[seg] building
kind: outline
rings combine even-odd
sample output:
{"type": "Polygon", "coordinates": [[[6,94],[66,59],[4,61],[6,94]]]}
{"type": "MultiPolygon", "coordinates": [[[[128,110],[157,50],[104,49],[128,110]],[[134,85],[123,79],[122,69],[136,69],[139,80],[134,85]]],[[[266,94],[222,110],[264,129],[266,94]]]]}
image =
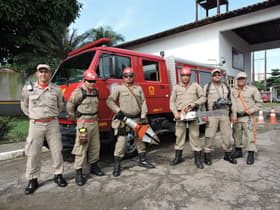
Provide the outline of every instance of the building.
{"type": "MultiPolygon", "coordinates": [[[[239,71],[245,71],[251,80],[252,59],[251,54],[252,51],[271,49],[280,47],[280,0],[268,0],[266,1],[214,16],[154,34],[118,45],[119,47],[146,53],[158,55],[163,51],[165,56],[174,56],[180,58],[202,63],[215,65],[226,71],[228,80],[232,80],[239,71]]],[[[217,0],[207,0],[212,2],[217,0]]]]}

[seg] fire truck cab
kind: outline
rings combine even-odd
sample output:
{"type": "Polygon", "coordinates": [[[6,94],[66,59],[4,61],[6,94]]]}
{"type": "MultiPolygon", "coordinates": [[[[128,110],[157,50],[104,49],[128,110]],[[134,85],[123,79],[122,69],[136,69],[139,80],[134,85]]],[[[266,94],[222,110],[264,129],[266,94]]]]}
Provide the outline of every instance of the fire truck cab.
{"type": "MultiPolygon", "coordinates": [[[[210,81],[210,73],[213,68],[200,65],[190,64],[184,60],[176,59],[173,57],[166,58],[118,48],[99,46],[111,41],[108,39],[101,39],[97,41],[69,53],[67,58],[62,62],[56,70],[52,78],[52,82],[60,86],[62,90],[66,103],[73,90],[79,87],[83,84],[82,76],[84,71],[89,69],[96,72],[98,76],[96,86],[99,91],[99,110],[98,114],[101,142],[106,143],[112,142],[114,138],[111,126],[111,121],[114,114],[106,105],[106,100],[109,95],[111,90],[118,84],[123,82],[122,77],[122,72],[125,67],[132,67],[135,72],[135,83],[142,86],[146,98],[148,109],[148,115],[149,123],[153,129],[158,134],[175,132],[175,124],[173,115],[169,108],[169,101],[172,87],[181,80],[179,74],[181,67],[186,66],[192,70],[192,81],[195,81],[203,85],[210,81]]],[[[64,147],[72,147],[75,140],[75,122],[68,116],[66,112],[62,112],[59,117],[59,121],[61,126],[62,138],[64,147]]]]}

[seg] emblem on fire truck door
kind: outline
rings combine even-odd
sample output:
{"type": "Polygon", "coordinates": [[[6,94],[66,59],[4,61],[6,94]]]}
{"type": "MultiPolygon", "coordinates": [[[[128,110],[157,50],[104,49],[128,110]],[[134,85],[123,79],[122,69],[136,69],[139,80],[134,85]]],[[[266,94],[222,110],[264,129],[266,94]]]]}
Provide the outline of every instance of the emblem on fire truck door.
{"type": "Polygon", "coordinates": [[[62,87],[62,91],[63,97],[66,90],[66,87],[64,87],[63,89],[62,87]]]}
{"type": "Polygon", "coordinates": [[[155,95],[155,87],[153,86],[148,86],[148,90],[150,95],[155,95]]]}

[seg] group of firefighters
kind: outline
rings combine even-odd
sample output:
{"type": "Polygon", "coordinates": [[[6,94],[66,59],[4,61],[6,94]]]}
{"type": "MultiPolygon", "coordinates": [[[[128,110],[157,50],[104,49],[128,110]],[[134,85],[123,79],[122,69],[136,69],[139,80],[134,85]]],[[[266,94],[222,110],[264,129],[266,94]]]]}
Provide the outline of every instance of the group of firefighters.
{"type": "MultiPolygon", "coordinates": [[[[190,80],[191,76],[191,69],[183,67],[180,73],[182,81],[174,87],[170,99],[170,108],[176,121],[176,130],[175,157],[170,164],[175,165],[183,161],[183,151],[186,139],[186,132],[188,127],[189,140],[191,147],[194,152],[194,162],[197,168],[204,168],[203,164],[212,165],[211,153],[214,149],[214,141],[217,130],[220,129],[222,141],[222,146],[225,152],[224,159],[233,164],[237,163],[236,159],[243,156],[242,148],[246,148],[248,152],[247,161],[249,165],[254,163],[254,154],[256,150],[256,122],[253,114],[260,109],[262,102],[259,91],[255,87],[247,85],[247,75],[243,72],[238,73],[236,77],[237,85],[233,88],[228,87],[226,83],[221,82],[222,72],[218,69],[211,70],[211,82],[202,88],[199,84],[190,80]],[[207,113],[217,109],[224,110],[226,114],[203,117],[202,120],[206,122],[205,141],[203,146],[200,141],[198,120],[186,121],[180,120],[183,113],[201,110],[207,113]],[[242,142],[243,133],[247,140],[247,146],[242,142]],[[231,135],[234,139],[234,151],[231,141],[231,135]]],[[[27,157],[26,172],[28,183],[24,194],[32,194],[39,186],[38,180],[40,171],[40,154],[43,143],[47,141],[51,153],[54,170],[54,182],[60,187],[66,187],[67,183],[63,176],[63,161],[61,135],[57,116],[64,108],[63,96],[59,86],[49,83],[52,73],[48,64],[39,64],[36,69],[37,82],[25,85],[22,91],[21,107],[24,113],[30,120],[28,136],[26,141],[25,152],[27,157]]],[[[83,186],[86,182],[83,172],[83,166],[86,161],[90,164],[90,172],[97,176],[105,175],[98,165],[100,150],[100,140],[98,122],[98,91],[95,86],[97,76],[94,71],[86,70],[83,75],[83,85],[72,92],[67,104],[66,109],[70,117],[76,121],[76,139],[72,152],[75,156],[74,167],[76,171],[75,179],[76,185],[83,186]]],[[[115,114],[112,126],[117,136],[114,153],[114,162],[113,177],[121,176],[121,161],[125,154],[128,134],[132,132],[132,128],[128,127],[123,121],[125,117],[130,118],[139,124],[148,124],[147,115],[148,110],[144,93],[141,86],[134,84],[135,71],[130,67],[126,67],[122,73],[123,82],[112,89],[110,95],[107,99],[107,105],[115,114]]],[[[138,138],[135,143],[139,156],[139,166],[147,168],[156,167],[147,159],[145,143],[138,138]]]]}

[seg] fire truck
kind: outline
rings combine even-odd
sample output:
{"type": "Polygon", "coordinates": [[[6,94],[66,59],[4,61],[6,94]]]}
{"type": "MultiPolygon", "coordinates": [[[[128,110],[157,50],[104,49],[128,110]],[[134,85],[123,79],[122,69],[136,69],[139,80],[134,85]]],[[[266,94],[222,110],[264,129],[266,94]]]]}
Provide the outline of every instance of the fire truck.
{"type": "MultiPolygon", "coordinates": [[[[214,67],[188,61],[183,59],[179,59],[172,56],[164,58],[164,57],[147,54],[124,49],[104,46],[104,44],[109,43],[110,39],[103,38],[74,51],[69,53],[67,58],[58,66],[52,78],[52,82],[60,86],[62,90],[66,103],[73,90],[79,87],[83,84],[82,76],[84,71],[89,69],[96,72],[98,76],[96,86],[99,91],[99,109],[98,113],[100,133],[102,143],[108,143],[113,142],[114,138],[111,123],[114,113],[106,106],[106,100],[109,95],[111,90],[118,84],[123,82],[122,77],[122,70],[126,67],[132,67],[135,71],[135,83],[142,86],[146,98],[148,109],[148,116],[149,123],[153,130],[158,134],[171,133],[175,131],[175,126],[174,117],[169,108],[169,101],[172,87],[180,81],[180,71],[182,67],[186,67],[190,68],[192,73],[191,80],[197,82],[202,86],[211,80],[211,71],[214,67]]],[[[59,117],[64,147],[73,147],[75,136],[75,122],[68,116],[66,112],[62,112],[59,117]]]]}
{"type": "Polygon", "coordinates": [[[265,102],[266,104],[266,102],[270,102],[270,98],[271,94],[270,91],[266,91],[262,90],[260,91],[261,97],[264,103],[265,102]]]}

